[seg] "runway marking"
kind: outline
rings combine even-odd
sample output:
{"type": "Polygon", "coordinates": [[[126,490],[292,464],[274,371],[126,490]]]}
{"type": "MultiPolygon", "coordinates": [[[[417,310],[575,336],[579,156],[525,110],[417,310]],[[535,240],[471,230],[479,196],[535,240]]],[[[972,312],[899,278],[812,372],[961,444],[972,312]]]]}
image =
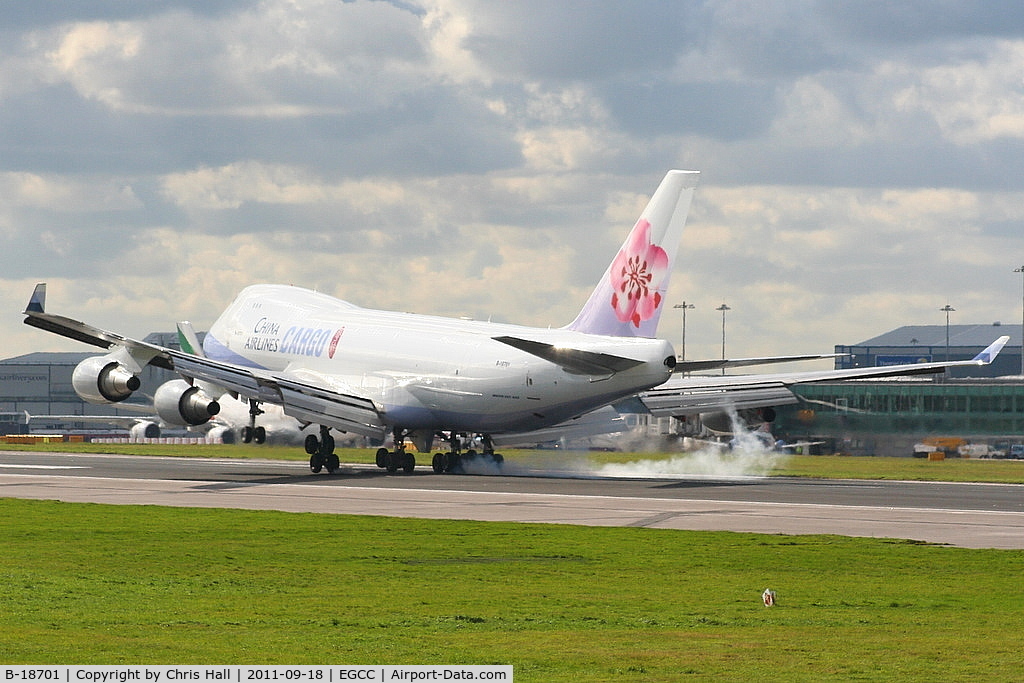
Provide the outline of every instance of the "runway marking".
{"type": "Polygon", "coordinates": [[[0,463],[0,469],[24,469],[47,470],[58,470],[81,469],[91,469],[86,466],[54,465],[39,465],[17,464],[6,464],[0,463]]]}

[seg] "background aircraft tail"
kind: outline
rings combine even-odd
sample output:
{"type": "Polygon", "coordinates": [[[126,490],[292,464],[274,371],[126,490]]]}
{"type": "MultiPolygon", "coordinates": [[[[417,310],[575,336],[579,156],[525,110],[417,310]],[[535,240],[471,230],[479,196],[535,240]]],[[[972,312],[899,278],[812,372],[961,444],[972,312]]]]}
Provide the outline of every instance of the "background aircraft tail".
{"type": "Polygon", "coordinates": [[[594,334],[654,338],[664,304],[670,277],[699,172],[672,170],[666,175],[594,291],[575,320],[566,329],[594,334]]]}
{"type": "Polygon", "coordinates": [[[180,349],[184,352],[202,357],[206,356],[190,321],[181,321],[177,323],[178,340],[180,349]]]}

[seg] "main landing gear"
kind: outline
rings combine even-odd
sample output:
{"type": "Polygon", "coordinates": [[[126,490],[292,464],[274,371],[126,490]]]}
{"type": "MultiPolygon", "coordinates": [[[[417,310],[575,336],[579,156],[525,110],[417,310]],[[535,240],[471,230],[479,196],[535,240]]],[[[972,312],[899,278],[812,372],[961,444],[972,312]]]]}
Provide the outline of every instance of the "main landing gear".
{"type": "Polygon", "coordinates": [[[462,453],[461,446],[461,439],[457,433],[453,432],[448,436],[450,449],[447,453],[441,452],[435,453],[432,460],[432,468],[435,473],[462,473],[466,465],[470,465],[475,462],[489,461],[500,468],[504,461],[503,455],[494,452],[493,442],[490,436],[485,434],[481,436],[483,451],[479,452],[471,448],[462,453]]]}
{"type": "Polygon", "coordinates": [[[332,474],[340,467],[340,460],[334,452],[335,444],[334,438],[330,434],[330,428],[321,424],[319,438],[312,434],[308,435],[305,440],[305,450],[310,455],[309,464],[312,473],[319,473],[323,469],[327,470],[328,474],[332,474]]]}
{"type": "Polygon", "coordinates": [[[415,459],[414,455],[405,451],[404,441],[406,434],[405,430],[394,428],[393,432],[395,451],[389,451],[385,448],[378,449],[376,456],[376,466],[382,469],[386,469],[389,474],[396,473],[400,468],[406,473],[412,473],[415,468],[415,459]]]}
{"type": "Polygon", "coordinates": [[[249,399],[249,424],[241,429],[241,439],[243,443],[252,443],[261,444],[265,443],[267,436],[265,427],[261,426],[256,426],[256,418],[265,412],[259,408],[259,402],[253,399],[249,399]]]}

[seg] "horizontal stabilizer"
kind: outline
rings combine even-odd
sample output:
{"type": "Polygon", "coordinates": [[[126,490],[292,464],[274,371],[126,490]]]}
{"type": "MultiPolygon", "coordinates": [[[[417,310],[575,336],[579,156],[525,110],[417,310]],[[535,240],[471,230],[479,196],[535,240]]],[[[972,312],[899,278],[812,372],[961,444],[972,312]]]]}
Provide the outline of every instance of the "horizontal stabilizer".
{"type": "Polygon", "coordinates": [[[494,337],[495,340],[558,365],[571,374],[586,375],[606,375],[627,370],[642,364],[642,361],[604,353],[557,347],[552,344],[509,336],[494,337]]]}

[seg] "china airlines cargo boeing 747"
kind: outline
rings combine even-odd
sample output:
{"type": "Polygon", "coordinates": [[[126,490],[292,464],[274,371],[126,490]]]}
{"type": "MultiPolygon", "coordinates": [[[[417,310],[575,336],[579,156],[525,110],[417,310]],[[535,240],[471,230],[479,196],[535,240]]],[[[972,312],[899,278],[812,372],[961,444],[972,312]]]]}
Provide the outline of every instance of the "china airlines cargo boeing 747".
{"type": "MultiPolygon", "coordinates": [[[[781,402],[778,389],[799,380],[799,373],[784,376],[768,389],[760,377],[678,377],[667,385],[674,372],[815,358],[810,356],[677,363],[671,343],[654,337],[698,173],[693,171],[669,171],[575,320],[562,329],[544,329],[366,309],[321,293],[290,286],[263,284],[245,288],[210,328],[199,350],[186,343],[180,351],[153,345],[45,312],[45,284],[37,285],[25,312],[27,324],[106,349],[106,354],[86,359],[74,370],[73,386],[81,398],[98,404],[122,401],[139,387],[138,373],[149,363],[176,371],[183,378],[163,384],[155,394],[155,410],[167,424],[202,425],[220,410],[215,398],[227,392],[249,400],[253,426],[263,403],[281,406],[284,413],[320,430],[305,437],[312,472],[339,468],[331,429],[381,439],[392,432],[395,450],[380,449],[376,463],[390,471],[414,469],[415,461],[402,445],[409,439],[421,453],[429,452],[438,436],[448,442],[448,451],[433,455],[433,470],[443,472],[458,468],[463,437],[480,437],[486,454],[494,458],[492,436],[550,427],[627,398],[632,409],[648,400],[657,412],[685,411],[690,403],[732,405],[748,386],[763,401],[781,402]]],[[[951,362],[813,374],[815,379],[940,371],[951,362]]],[[[986,350],[993,357],[1006,338],[986,350]]]]}

